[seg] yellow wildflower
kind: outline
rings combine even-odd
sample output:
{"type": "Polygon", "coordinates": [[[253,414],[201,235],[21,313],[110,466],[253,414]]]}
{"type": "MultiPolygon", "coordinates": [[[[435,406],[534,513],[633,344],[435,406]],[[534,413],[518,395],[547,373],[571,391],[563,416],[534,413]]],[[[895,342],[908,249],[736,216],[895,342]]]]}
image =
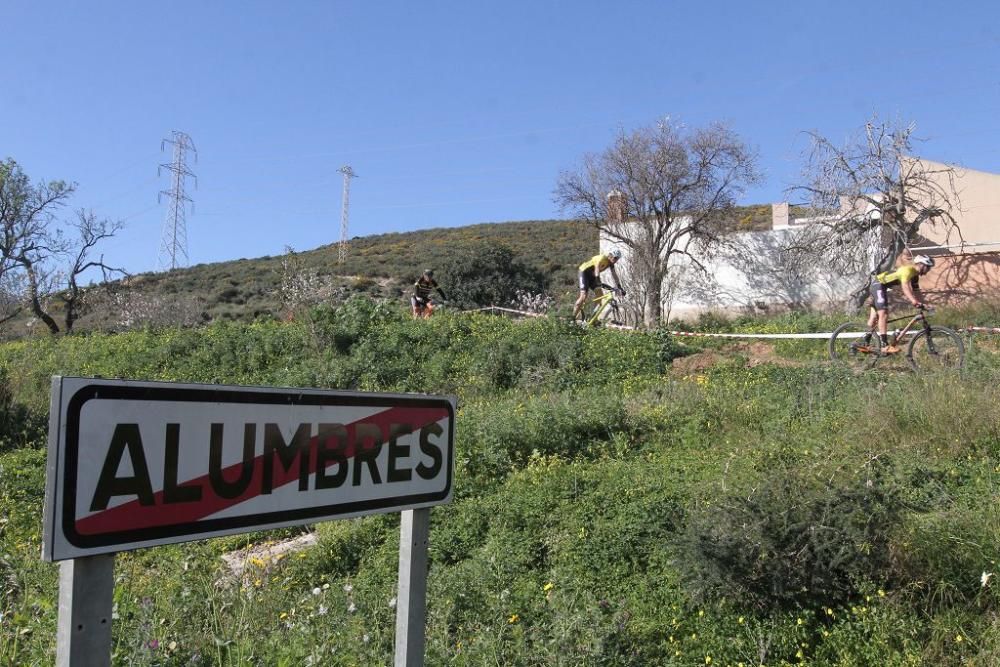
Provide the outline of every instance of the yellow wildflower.
{"type": "Polygon", "coordinates": [[[519,620],[519,615],[515,613],[508,618],[508,623],[510,624],[514,624],[518,622],[519,620]]]}

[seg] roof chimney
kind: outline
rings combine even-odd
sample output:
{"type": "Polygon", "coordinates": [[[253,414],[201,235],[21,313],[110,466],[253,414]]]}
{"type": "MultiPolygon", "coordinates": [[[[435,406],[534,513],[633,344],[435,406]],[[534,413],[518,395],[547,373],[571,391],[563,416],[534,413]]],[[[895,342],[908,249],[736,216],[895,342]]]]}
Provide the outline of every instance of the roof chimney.
{"type": "Polygon", "coordinates": [[[607,214],[609,223],[620,223],[624,222],[627,212],[627,202],[625,194],[616,189],[608,193],[606,197],[607,201],[607,214]]]}
{"type": "Polygon", "coordinates": [[[772,228],[774,230],[787,228],[790,223],[790,206],[788,202],[772,203],[772,228]]]}

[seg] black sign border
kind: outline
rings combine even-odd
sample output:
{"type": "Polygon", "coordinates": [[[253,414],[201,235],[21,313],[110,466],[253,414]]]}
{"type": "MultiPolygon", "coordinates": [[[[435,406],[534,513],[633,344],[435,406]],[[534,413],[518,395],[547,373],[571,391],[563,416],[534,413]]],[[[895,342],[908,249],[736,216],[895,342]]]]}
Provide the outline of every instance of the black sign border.
{"type": "Polygon", "coordinates": [[[292,390],[221,387],[161,386],[94,383],[78,389],[67,403],[62,494],[62,529],[66,540],[76,548],[88,550],[120,545],[123,551],[142,547],[141,542],[167,540],[165,544],[199,540],[221,533],[230,534],[259,526],[304,524],[345,515],[370,514],[400,510],[408,507],[444,501],[451,492],[454,463],[454,408],[452,402],[446,398],[320,393],[315,390],[292,390]],[[75,528],[80,419],[83,404],[93,399],[177,402],[213,402],[218,403],[350,407],[421,407],[447,409],[449,421],[447,478],[444,490],[435,492],[233,517],[89,535],[79,534],[75,528]]]}

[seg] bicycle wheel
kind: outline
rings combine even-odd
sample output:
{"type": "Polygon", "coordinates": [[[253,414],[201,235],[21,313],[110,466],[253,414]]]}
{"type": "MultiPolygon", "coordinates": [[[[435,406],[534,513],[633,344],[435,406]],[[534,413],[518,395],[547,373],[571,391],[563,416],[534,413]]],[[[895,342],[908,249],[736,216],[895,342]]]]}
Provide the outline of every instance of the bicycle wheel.
{"type": "Polygon", "coordinates": [[[881,345],[878,335],[871,335],[868,341],[864,335],[858,333],[869,331],[865,324],[854,322],[849,322],[836,327],[829,340],[828,346],[830,358],[835,362],[859,370],[872,368],[879,361],[881,345]]]}
{"type": "Polygon", "coordinates": [[[907,349],[907,360],[915,371],[958,370],[962,368],[964,361],[964,342],[958,333],[946,327],[938,326],[931,326],[929,330],[920,331],[914,335],[907,349]]]}

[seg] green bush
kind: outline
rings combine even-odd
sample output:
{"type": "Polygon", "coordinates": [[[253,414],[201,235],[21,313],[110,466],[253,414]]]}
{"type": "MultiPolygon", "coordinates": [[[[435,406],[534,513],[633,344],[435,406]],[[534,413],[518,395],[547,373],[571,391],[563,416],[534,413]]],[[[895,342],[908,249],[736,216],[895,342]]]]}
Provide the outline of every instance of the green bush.
{"type": "Polygon", "coordinates": [[[800,466],[791,461],[789,465],[775,467],[754,479],[752,488],[737,488],[717,499],[709,500],[689,514],[678,564],[685,574],[693,595],[698,597],[739,599],[767,614],[776,611],[842,605],[855,593],[858,582],[869,581],[882,582],[889,574],[892,537],[903,507],[891,485],[859,476],[833,477],[802,473],[800,466]]]}
{"type": "Polygon", "coordinates": [[[545,274],[521,260],[508,245],[494,242],[484,242],[456,251],[444,261],[438,274],[438,279],[449,298],[460,307],[469,308],[492,305],[508,306],[514,303],[518,292],[537,294],[544,292],[548,282],[545,274]]]}

